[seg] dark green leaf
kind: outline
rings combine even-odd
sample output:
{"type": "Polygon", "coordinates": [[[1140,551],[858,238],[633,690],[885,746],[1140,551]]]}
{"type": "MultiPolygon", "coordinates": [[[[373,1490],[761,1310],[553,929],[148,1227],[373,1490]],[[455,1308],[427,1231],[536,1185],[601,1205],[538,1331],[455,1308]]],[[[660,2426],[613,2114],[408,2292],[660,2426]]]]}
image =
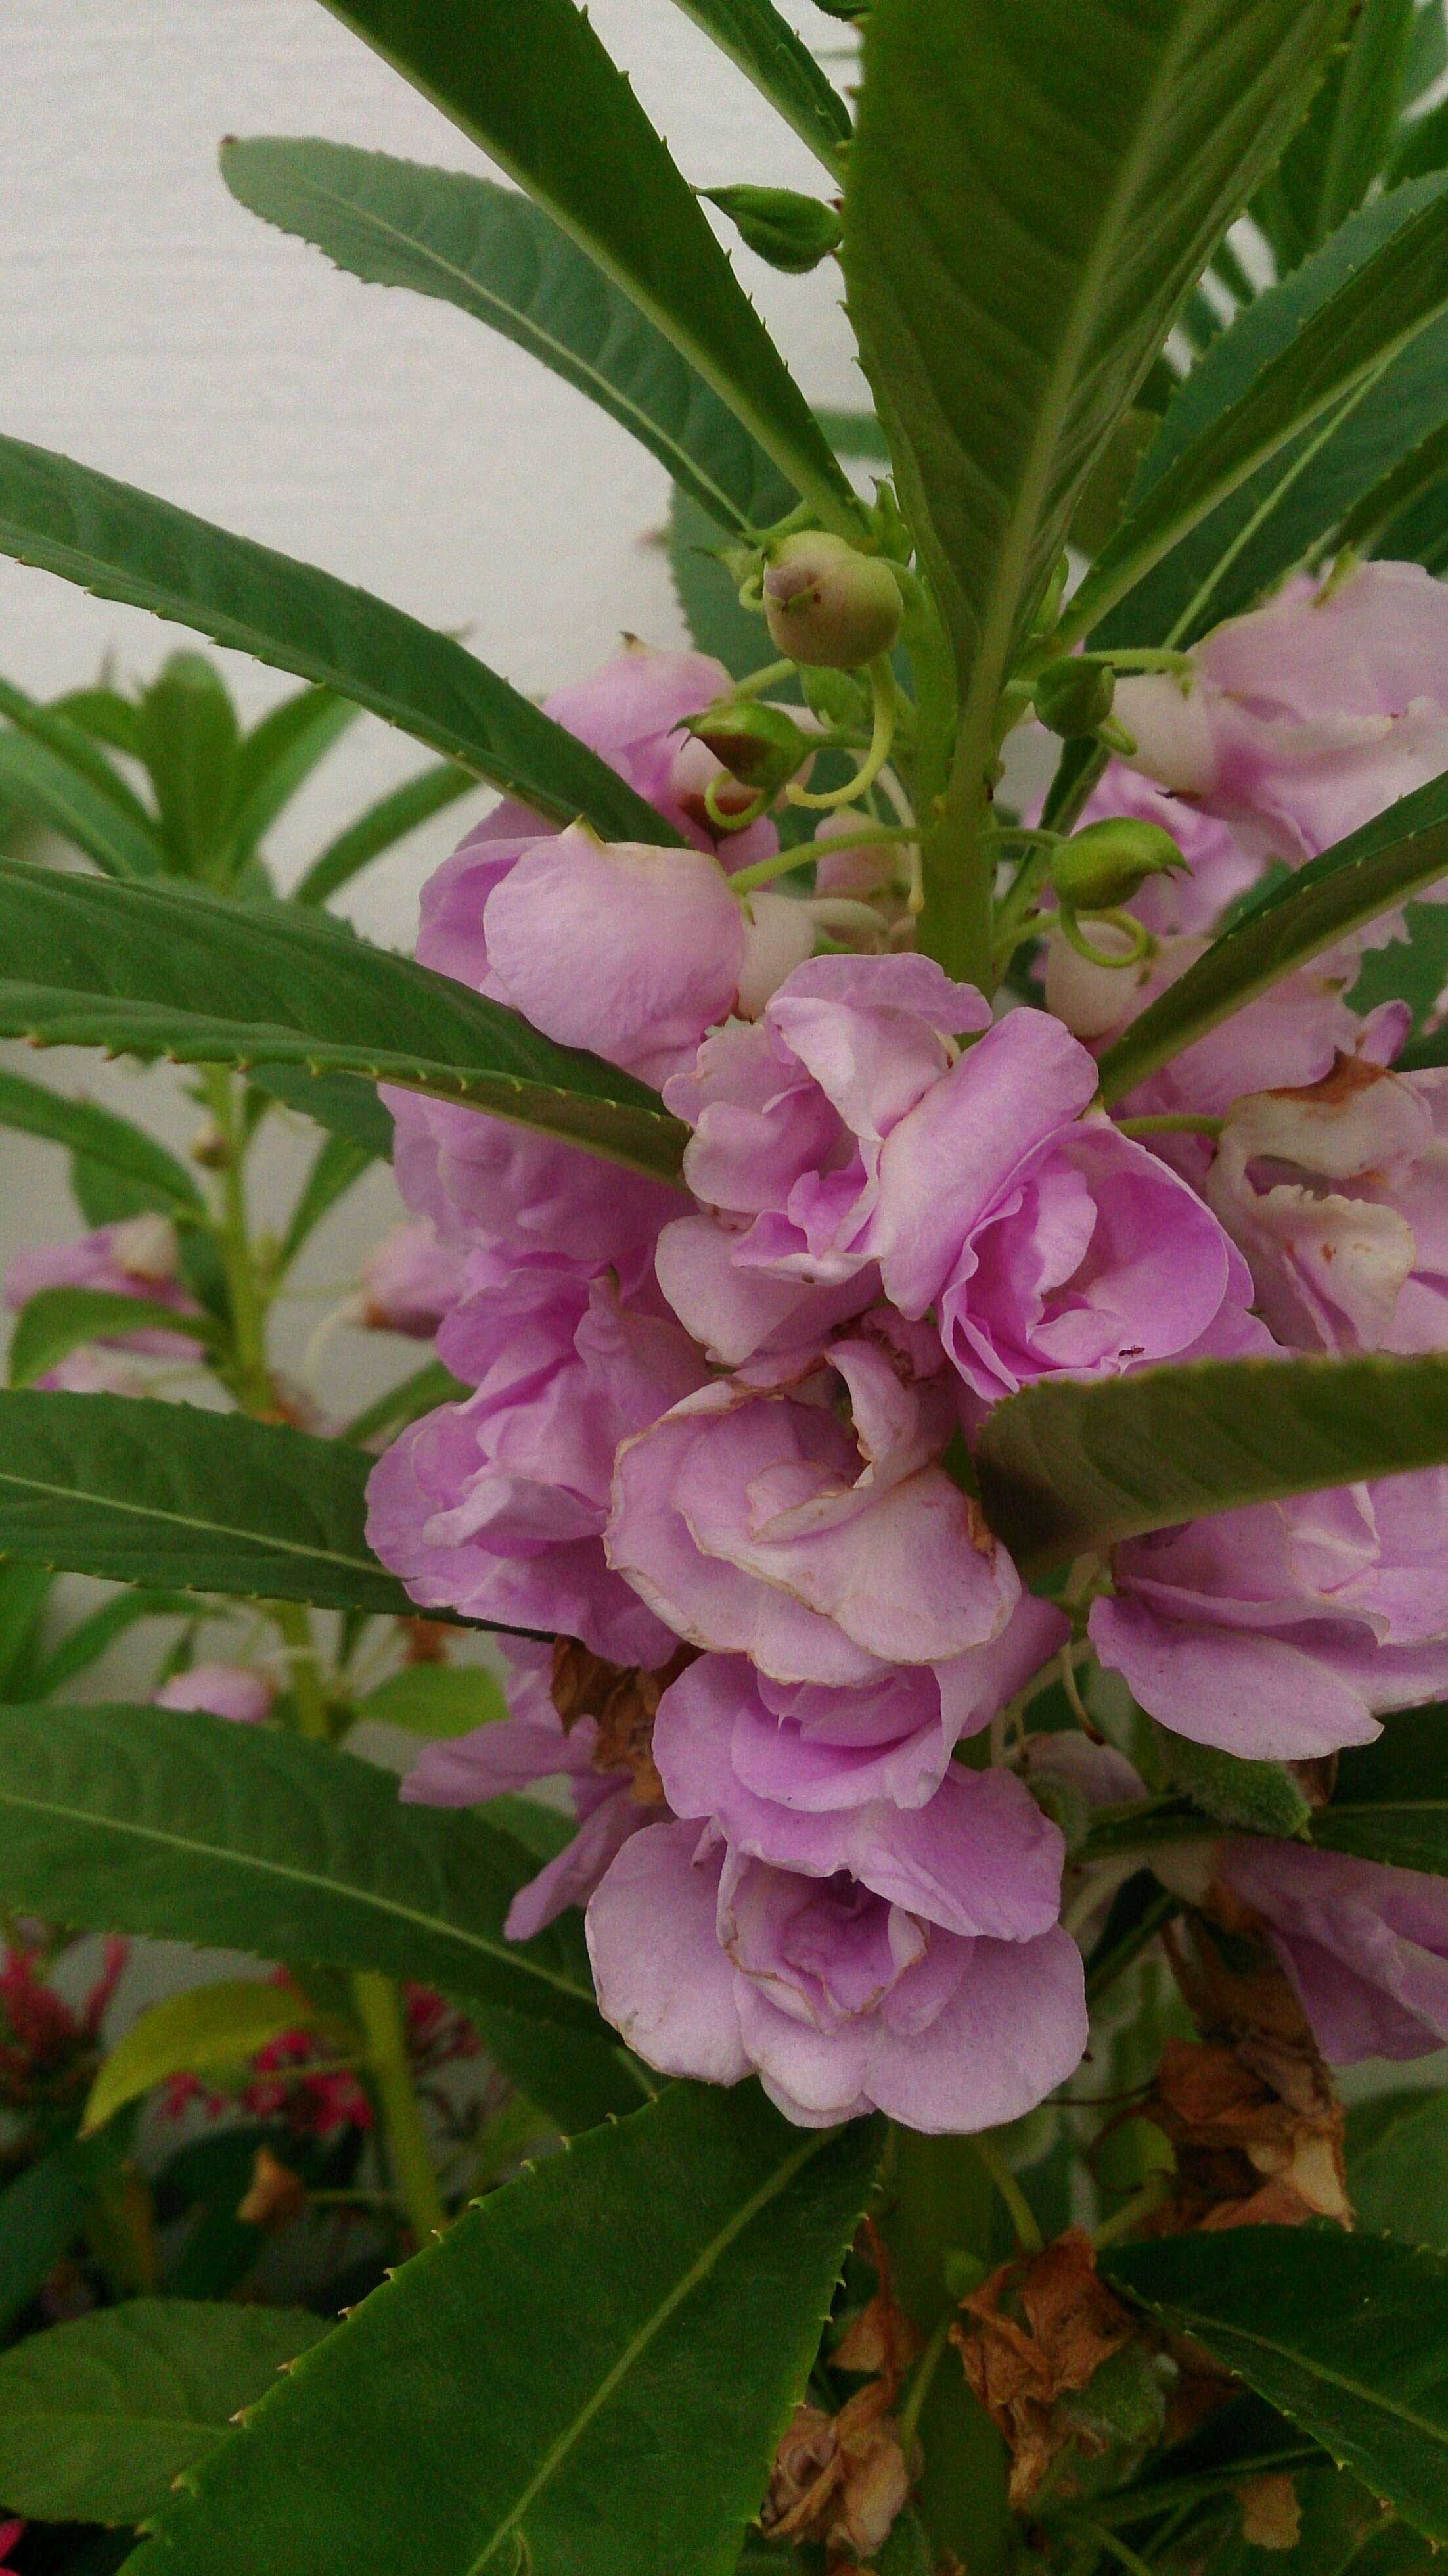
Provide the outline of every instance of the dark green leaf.
{"type": "Polygon", "coordinates": [[[1113,1104],[1175,1055],[1298,968],[1448,873],[1448,780],[1447,776],[1428,782],[1262,895],[1194,965],[1136,1019],[1101,1061],[1102,1098],[1113,1104]]]}
{"type": "Polygon", "coordinates": [[[743,679],[767,662],[773,650],[761,617],[740,605],[737,584],[718,559],[717,550],[727,542],[726,531],[706,514],[688,491],[675,487],[669,531],[669,561],[674,586],[689,634],[696,647],[721,662],[733,678],[743,679]]]}
{"type": "Polygon", "coordinates": [[[743,184],[700,191],[733,222],[746,246],[771,265],[787,273],[804,274],[814,270],[826,256],[839,249],[842,228],[839,215],[831,205],[794,191],[743,184]]]}
{"type": "Polygon", "coordinates": [[[327,0],[327,5],[440,108],[543,208],[672,343],[741,422],[792,487],[845,535],[857,532],[861,518],[851,490],[686,182],[584,13],[570,0],[532,0],[521,14],[508,0],[327,0]]]}
{"type": "Polygon", "coordinates": [[[343,1437],[356,1444],[371,1442],[382,1432],[396,1432],[441,1405],[461,1398],[469,1392],[441,1362],[434,1359],[376,1399],[346,1423],[343,1437]]]}
{"type": "Polygon", "coordinates": [[[1072,602],[1061,631],[1068,639],[1096,631],[1106,644],[1187,642],[1246,602],[1332,528],[1443,417],[1442,360],[1448,339],[1448,180],[1439,176],[1375,202],[1294,276],[1248,308],[1188,379],[1146,456],[1121,525],[1072,602]]]}
{"type": "Polygon", "coordinates": [[[376,1159],[370,1150],[346,1135],[330,1134],[322,1144],[292,1210],[278,1258],[279,1270],[285,1271],[320,1222],[365,1173],[376,1159]]]}
{"type": "Polygon", "coordinates": [[[833,176],[839,176],[841,149],[850,140],[851,124],[845,105],[804,43],[768,0],[676,0],[676,4],[723,50],[794,130],[833,176]]]}
{"type": "Polygon", "coordinates": [[[185,1218],[198,1215],[202,1204],[199,1190],[188,1169],[146,1132],[125,1119],[90,1102],[74,1099],[8,1071],[0,1071],[0,1125],[52,1141],[89,1161],[119,1173],[143,1195],[141,1204],[185,1218]]]}
{"type": "Polygon", "coordinates": [[[155,680],[143,691],[137,709],[138,741],[155,791],[163,841],[170,867],[183,875],[218,876],[227,845],[229,820],[235,796],[239,726],[234,704],[215,666],[199,653],[185,649],[170,656],[155,680]]]}
{"type": "Polygon", "coordinates": [[[391,1773],[277,1730],[239,1726],[200,1712],[105,1704],[83,1707],[0,1707],[0,1901],[74,1925],[251,1951],[260,1956],[419,1979],[511,2014],[596,2038],[600,2028],[578,1942],[561,1924],[526,1945],[508,1942],[501,1927],[512,1896],[537,1870],[532,1854],[477,1815],[401,1803],[391,1773]]]}
{"type": "Polygon", "coordinates": [[[18,732],[0,733],[0,796],[22,813],[70,842],[107,874],[126,880],[153,876],[163,864],[160,849],[153,835],[81,770],[62,757],[48,743],[18,732]]]}
{"type": "Polygon", "coordinates": [[[982,1430],[976,1458],[987,1516],[1023,1568],[1031,1574],[1126,1538],[1239,1506],[1448,1462],[1448,1356],[1401,1359],[1373,1356],[1212,1361],[1157,1367],[1117,1380],[1043,1380],[994,1407],[982,1430]]]}
{"type": "Polygon", "coordinates": [[[518,1016],[413,962],[373,948],[324,916],[292,906],[242,907],[169,886],[118,890],[96,880],[0,859],[0,1031],[56,1043],[99,1044],[188,1061],[289,1063],[433,1090],[669,1177],[677,1172],[683,1131],[642,1085],[591,1057],[552,1045],[518,1016]],[[212,994],[225,999],[225,1019],[204,1007],[212,994]]]}
{"type": "Polygon", "coordinates": [[[1362,0],[1298,131],[1254,203],[1253,212],[1269,238],[1280,272],[1294,267],[1351,215],[1388,159],[1402,96],[1415,15],[1414,0],[1362,0]]]}
{"type": "Polygon", "coordinates": [[[469,2007],[469,2017],[478,2032],[486,2053],[566,2137],[573,2137],[607,2120],[633,2111],[657,2089],[657,2080],[638,2067],[612,2032],[600,2025],[594,2032],[562,2027],[550,2020],[489,2005],[469,2007]]]}
{"type": "Polygon", "coordinates": [[[242,739],[236,754],[234,804],[228,828],[233,858],[244,858],[257,848],[279,813],[358,716],[358,707],[330,690],[312,686],[294,694],[275,707],[242,739]]]}
{"type": "Polygon", "coordinates": [[[1448,2251],[1448,2092],[1409,2089],[1358,2107],[1349,2114],[1347,2148],[1349,2191],[1360,2226],[1394,2235],[1404,2241],[1448,2251]],[[1364,2134],[1363,2113],[1377,2113],[1370,2132],[1364,2134]]]}
{"type": "Polygon", "coordinates": [[[45,1614],[54,1579],[47,1568],[0,1562],[0,1700],[43,1695],[29,1680],[38,1668],[45,1614]]]}
{"type": "Polygon", "coordinates": [[[617,2126],[598,2130],[485,2200],[371,2299],[258,2409],[244,2432],[203,2465],[134,2560],[135,2576],[232,2576],[239,2563],[264,2565],[268,2576],[389,2576],[405,2561],[438,2576],[521,2570],[730,2576],[761,2494],[772,2449],[803,2389],[840,2262],[869,2193],[882,2139],[874,2122],[826,2133],[790,2129],[751,2086],[733,2092],[677,2087],[617,2126]]]}
{"type": "Polygon", "coordinates": [[[234,2416],[264,2395],[285,2367],[329,2332],[328,2322],[302,2312],[262,2307],[141,2299],[49,2329],[0,2357],[0,2499],[10,2510],[43,2520],[133,2525],[164,2505],[177,2477],[200,2461],[222,2437],[234,2416]]]}
{"type": "Polygon", "coordinates": [[[1403,71],[1402,103],[1405,110],[1415,105],[1429,88],[1434,86],[1448,68],[1448,25],[1441,0],[1419,0],[1414,13],[1403,71]]]}
{"type": "Polygon", "coordinates": [[[114,2172],[116,2151],[112,2140],[70,2140],[45,2153],[0,2191],[0,2333],[7,2333],[75,2242],[96,2193],[114,2172]]]}
{"type": "Polygon", "coordinates": [[[305,1065],[269,1065],[252,1067],[250,1077],[253,1087],[357,1146],[375,1160],[391,1161],[395,1126],[391,1114],[371,1086],[345,1074],[313,1076],[305,1065]]]}
{"type": "Polygon", "coordinates": [[[971,781],[984,775],[1001,683],[1059,557],[1080,492],[1218,238],[1282,146],[1323,60],[1339,16],[1332,0],[1160,0],[1125,14],[1109,0],[987,0],[943,11],[936,0],[877,0],[864,26],[862,98],[846,184],[846,274],[864,361],[900,472],[901,493],[954,635],[963,706],[960,759],[971,781]]]}
{"type": "Polygon", "coordinates": [[[679,835],[598,759],[457,643],[361,590],[63,457],[0,437],[0,552],[192,628],[354,700],[555,820],[586,816],[603,836],[672,843],[679,835]]]}
{"type": "Polygon", "coordinates": [[[1396,185],[1442,170],[1448,163],[1448,102],[1439,101],[1434,107],[1402,128],[1390,169],[1390,183],[1396,185]]]}
{"type": "MultiPolygon", "coordinates": [[[[96,693],[82,693],[76,700],[60,700],[49,706],[39,704],[10,682],[0,679],[0,712],[21,732],[31,736],[51,750],[67,767],[76,770],[122,811],[151,844],[150,868],[161,865],[161,849],[154,820],[130,786],[97,746],[94,728],[72,711],[96,693]]],[[[134,711],[125,700],[116,702],[124,707],[134,737],[134,711]]],[[[138,743],[132,737],[122,747],[139,757],[138,743]]]]}
{"type": "Polygon", "coordinates": [[[1348,1749],[1340,1758],[1332,1802],[1314,1818],[1313,1839],[1319,1846],[1387,1864],[1448,1875],[1448,1781],[1443,1762],[1444,1729],[1448,1714],[1441,1706],[1395,1715],[1375,1744],[1348,1749]]]}
{"type": "Polygon", "coordinates": [[[364,1538],[367,1459],[347,1443],[324,1441],[291,1429],[187,1406],[168,1407],[159,1421],[151,1407],[126,1397],[31,1391],[0,1391],[0,1552],[15,1559],[125,1581],[249,1597],[283,1598],[394,1615],[414,1614],[404,1588],[379,1567],[364,1538]]]}
{"type": "Polygon", "coordinates": [[[120,1293],[79,1287],[59,1287],[40,1291],[27,1300],[18,1317],[11,1340],[8,1371],[10,1387],[28,1387],[76,1349],[93,1341],[118,1341],[137,1331],[168,1331],[202,1344],[216,1340],[216,1326],[208,1316],[179,1314],[158,1301],[132,1298],[120,1293]]]}
{"type": "Polygon", "coordinates": [[[1100,2266],[1113,2284],[1195,2339],[1312,2437],[1429,2540],[1448,2540],[1448,2260],[1380,2237],[1352,2236],[1330,2228],[1263,2227],[1108,2249],[1100,2266]]]}
{"type": "Polygon", "coordinates": [[[320,905],[376,858],[461,797],[475,791],[477,782],[456,764],[446,763],[422,772],[379,800],[327,846],[292,889],[292,901],[320,905]]]}
{"type": "Polygon", "coordinates": [[[372,283],[401,286],[454,304],[532,353],[636,436],[705,507],[734,531],[771,524],[793,506],[794,491],[725,404],[667,338],[541,208],[516,191],[483,179],[320,141],[261,138],[226,143],[221,171],[233,193],[256,214],[316,244],[340,267],[372,283]]]}

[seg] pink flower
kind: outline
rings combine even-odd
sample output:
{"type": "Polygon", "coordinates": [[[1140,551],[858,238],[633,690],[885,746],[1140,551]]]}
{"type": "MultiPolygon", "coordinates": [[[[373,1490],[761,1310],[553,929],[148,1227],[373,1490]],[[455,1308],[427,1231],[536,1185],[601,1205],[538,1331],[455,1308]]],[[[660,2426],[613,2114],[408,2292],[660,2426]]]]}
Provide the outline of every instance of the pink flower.
{"type": "Polygon", "coordinates": [[[661,1226],[688,1204],[683,1192],[626,1171],[610,1161],[460,1106],[385,1087],[381,1092],[395,1118],[394,1171],[405,1203],[432,1223],[445,1246],[462,1251],[492,1250],[517,1265],[569,1266],[585,1277],[611,1267],[626,1295],[653,1277],[654,1249],[661,1226]]]}
{"type": "Polygon", "coordinates": [[[681,1318],[717,1359],[735,1366],[758,1352],[816,1347],[832,1324],[858,1312],[878,1295],[879,1171],[884,1140],[956,1059],[955,1033],[987,1028],[989,1008],[973,987],[952,984],[930,959],[902,956],[820,958],[799,967],[773,995],[756,1025],[725,1027],[700,1047],[696,1068],[666,1085],[666,1103],[696,1130],[685,1155],[685,1177],[697,1200],[715,1213],[687,1217],[664,1229],[658,1256],[659,1281],[681,1318]]]}
{"type": "Polygon", "coordinates": [[[250,1668],[221,1661],[202,1661],[171,1677],[153,1693],[153,1704],[176,1710],[206,1712],[224,1719],[249,1725],[263,1722],[269,1716],[275,1696],[274,1686],[264,1675],[250,1668]]]}
{"type": "Polygon", "coordinates": [[[1448,1071],[1401,1076],[1346,1056],[1316,1085],[1254,1094],[1234,1104],[1203,1191],[1250,1262],[1260,1311],[1279,1342],[1301,1348],[1425,1353],[1448,1346],[1448,1071]]]}
{"type": "Polygon", "coordinates": [[[1315,587],[1305,578],[1293,581],[1263,608],[1218,626],[1193,652],[1193,677],[1185,692],[1174,676],[1154,675],[1120,682],[1114,710],[1138,743],[1133,765],[1229,824],[1249,848],[1292,865],[1309,860],[1448,768],[1448,591],[1417,564],[1366,562],[1315,587]]]}
{"type": "Polygon", "coordinates": [[[509,1270],[500,1264],[495,1282],[467,1296],[439,1333],[439,1352],[448,1367],[479,1391],[438,1410],[407,1430],[376,1464],[369,1484],[369,1539],[423,1608],[455,1607],[487,1622],[579,1637],[595,1652],[622,1663],[664,1662],[674,1641],[605,1558],[602,1541],[615,1451],[701,1382],[697,1356],[675,1323],[623,1302],[613,1282],[558,1270],[509,1270]]]}
{"type": "Polygon", "coordinates": [[[443,1806],[475,1806],[506,1793],[526,1793],[545,1780],[566,1779],[579,1828],[570,1842],[513,1898],[504,1927],[509,1940],[531,1939],[568,1907],[585,1903],[629,1834],[658,1819],[661,1807],[638,1800],[629,1771],[597,1767],[598,1729],[592,1717],[581,1717],[565,1731],[549,1686],[551,1648],[514,1638],[504,1646],[512,1670],[508,1686],[509,1718],[427,1747],[401,1786],[404,1801],[443,1806]]]}
{"type": "Polygon", "coordinates": [[[424,1219],[393,1228],[362,1265],[357,1318],[368,1329],[393,1331],[413,1338],[430,1339],[465,1291],[467,1262],[459,1251],[440,1242],[434,1226],[424,1219]]]}
{"type": "Polygon", "coordinates": [[[853,1418],[848,1427],[830,1406],[828,1380],[802,1395],[763,1394],[736,1382],[712,1382],[680,1403],[619,1451],[607,1537],[608,1560],[678,1637],[709,1650],[747,1654],[771,1680],[848,1686],[878,1680],[890,1664],[942,1664],[1001,1635],[1020,1595],[1015,1568],[938,1460],[953,1428],[953,1408],[941,1382],[904,1386],[878,1346],[853,1341],[835,1346],[830,1365],[847,1387],[853,1418]]]}
{"type": "Polygon", "coordinates": [[[1448,2043],[1448,1888],[1440,1877],[1277,1840],[1234,1838],[1218,1847],[1218,1869],[1229,1890],[1260,1917],[1267,1937],[1296,1989],[1323,2055],[1334,2064],[1352,2063],[1370,2055],[1401,2060],[1423,2055],[1448,2043]]]}
{"type": "Polygon", "coordinates": [[[776,2107],[801,2126],[831,2125],[876,2107],[924,2132],[971,2131],[1020,2116],[1071,2074],[1087,2037],[1080,1953],[1058,1925],[1044,1877],[988,1858],[973,1895],[964,1868],[949,1867],[950,1887],[919,1870],[908,1905],[845,1873],[811,1878],[732,1852],[706,1827],[676,1822],[652,1826],[628,1840],[588,1905],[587,1932],[600,2008],[644,2061],[666,2073],[729,2084],[756,2070],[776,2107]]]}
{"type": "Polygon", "coordinates": [[[1089,1633],[1103,1666],[1122,1674],[1139,1704],[1169,1729],[1251,1759],[1309,1758],[1376,1737],[1378,1714],[1430,1701],[1448,1687],[1448,1470],[1437,1469],[1240,1509],[1122,1544],[1115,1552],[1115,1597],[1094,1602],[1089,1633]]]}
{"type": "MultiPolygon", "coordinates": [[[[4,1288],[5,1304],[17,1311],[42,1290],[65,1287],[92,1289],[168,1307],[177,1313],[198,1314],[196,1300],[178,1279],[179,1255],[176,1230],[168,1218],[146,1215],[103,1227],[73,1242],[46,1246],[15,1255],[6,1270],[4,1288]]],[[[144,1329],[131,1333],[108,1333],[97,1340],[149,1356],[194,1357],[196,1345],[189,1337],[157,1329],[144,1329]]]]}

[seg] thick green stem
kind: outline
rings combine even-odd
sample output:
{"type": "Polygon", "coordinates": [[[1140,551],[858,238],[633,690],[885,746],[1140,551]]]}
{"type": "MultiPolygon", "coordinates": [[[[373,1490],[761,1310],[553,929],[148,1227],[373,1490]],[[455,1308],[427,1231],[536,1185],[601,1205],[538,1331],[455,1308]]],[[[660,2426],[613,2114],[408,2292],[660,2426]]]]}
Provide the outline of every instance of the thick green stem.
{"type": "Polygon", "coordinates": [[[330,1742],[333,1730],[308,1612],[299,1604],[280,1602],[273,1606],[271,1617],[286,1646],[298,1731],[310,1740],[330,1742]]]}
{"type": "Polygon", "coordinates": [[[990,823],[984,780],[980,782],[980,817],[953,808],[951,768],[956,742],[956,695],[948,638],[927,588],[915,576],[901,572],[898,576],[906,606],[901,636],[909,655],[915,682],[917,722],[912,787],[922,830],[922,874],[924,901],[918,924],[919,945],[953,976],[990,990],[993,982],[991,926],[992,863],[978,846],[978,822],[990,823]]]}
{"type": "Polygon", "coordinates": [[[215,1232],[227,1286],[233,1338],[234,1383],[238,1397],[249,1412],[266,1413],[272,1409],[272,1392],[266,1352],[265,1308],[251,1251],[245,1191],[244,1160],[245,1142],[231,1078],[224,1068],[204,1067],[203,1084],[208,1105],[223,1143],[220,1202],[215,1232]]]}
{"type": "Polygon", "coordinates": [[[383,2119],[393,2177],[419,2247],[447,2226],[447,2213],[440,2194],[407,2054],[404,2019],[398,1991],[393,1981],[370,1971],[353,1976],[352,1990],[358,2018],[367,2041],[369,2070],[383,2119]]]}

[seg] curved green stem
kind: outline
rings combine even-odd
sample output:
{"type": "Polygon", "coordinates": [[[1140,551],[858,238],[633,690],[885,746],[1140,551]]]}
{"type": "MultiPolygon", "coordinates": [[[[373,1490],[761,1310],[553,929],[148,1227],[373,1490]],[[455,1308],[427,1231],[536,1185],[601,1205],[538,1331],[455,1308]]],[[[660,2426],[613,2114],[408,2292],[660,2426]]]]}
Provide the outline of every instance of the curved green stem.
{"type": "Polygon", "coordinates": [[[870,744],[861,767],[849,781],[832,791],[811,792],[792,780],[786,790],[787,802],[812,811],[834,811],[868,792],[888,760],[894,741],[900,703],[889,656],[881,653],[868,664],[873,710],[873,724],[870,744]]]}
{"type": "Polygon", "coordinates": [[[447,2227],[447,2214],[439,2190],[407,2054],[403,2013],[397,1988],[391,1980],[373,1972],[359,1972],[350,1980],[359,2020],[367,2041],[367,2062],[385,2125],[389,2154],[398,2191],[419,2247],[447,2227]]]}
{"type": "Polygon", "coordinates": [[[971,2146],[984,2167],[1010,2218],[1021,2250],[1026,2253],[1038,2253],[1043,2250],[1044,2240],[1038,2223],[1014,2175],[996,2150],[989,2145],[984,2133],[971,2137],[971,2146]]]}

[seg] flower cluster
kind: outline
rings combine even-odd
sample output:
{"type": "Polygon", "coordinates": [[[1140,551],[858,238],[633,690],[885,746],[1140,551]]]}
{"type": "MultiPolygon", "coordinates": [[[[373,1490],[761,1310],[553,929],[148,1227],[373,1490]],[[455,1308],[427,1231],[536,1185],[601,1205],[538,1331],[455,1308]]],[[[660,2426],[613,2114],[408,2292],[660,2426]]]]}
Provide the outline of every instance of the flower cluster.
{"type": "MultiPolygon", "coordinates": [[[[394,1092],[399,1183],[446,1269],[424,1265],[442,1360],[470,1391],[404,1431],[372,1475],[370,1537],[417,1602],[528,1633],[510,1642],[510,1718],[423,1754],[404,1794],[458,1805],[564,1778],[579,1830],[512,1909],[515,1938],[582,1902],[601,2009],[652,2067],[730,2084],[752,2070],[791,2119],[825,2125],[874,2106],[921,2130],[976,2130],[1023,2114],[1073,2070],[1086,2040],[1081,1951],[1060,1918],[1064,1843],[1022,1760],[1023,1713],[1064,1652],[1095,1652],[1160,1728],[1250,1759],[1300,1759],[1371,1739],[1382,1715],[1448,1689],[1448,1476],[1431,1472],[1232,1512],[1125,1544],[1061,1606],[1030,1593],[975,1502],[969,1452],[991,1406],[1052,1375],[1107,1376],[1199,1357],[1443,1347],[1448,1247],[1438,1195],[1442,1077],[1393,1074],[1404,1013],[1353,1014],[1354,951],[1289,980],[1107,1117],[1092,1051],[1182,968],[1271,859],[1298,864],[1445,761],[1436,691],[1448,598],[1413,567],[1373,566],[1282,599],[1210,637],[1187,672],[1123,683],[1115,700],[1138,766],[1107,773],[1090,814],[1168,826],[1187,863],[1116,910],[1131,960],[1123,971],[1054,932],[1044,941],[1044,998],[995,1005],[913,949],[890,838],[833,813],[811,849],[812,892],[760,892],[775,828],[715,759],[699,714],[729,692],[717,665],[635,649],[550,705],[685,835],[683,847],[609,846],[506,807],[471,834],[425,890],[419,956],[655,1086],[690,1133],[677,1188],[469,1111],[394,1092]],[[1201,1121],[1191,1136],[1126,1133],[1134,1116],[1163,1109],[1201,1121]]],[[[1265,1841],[1221,1862],[1279,1945],[1324,2043],[1438,2044],[1436,1971],[1399,1970],[1405,1942],[1440,1957],[1415,1886],[1265,1841]],[[1317,1961],[1348,1943],[1356,1986],[1319,2014],[1317,1961]]]]}

